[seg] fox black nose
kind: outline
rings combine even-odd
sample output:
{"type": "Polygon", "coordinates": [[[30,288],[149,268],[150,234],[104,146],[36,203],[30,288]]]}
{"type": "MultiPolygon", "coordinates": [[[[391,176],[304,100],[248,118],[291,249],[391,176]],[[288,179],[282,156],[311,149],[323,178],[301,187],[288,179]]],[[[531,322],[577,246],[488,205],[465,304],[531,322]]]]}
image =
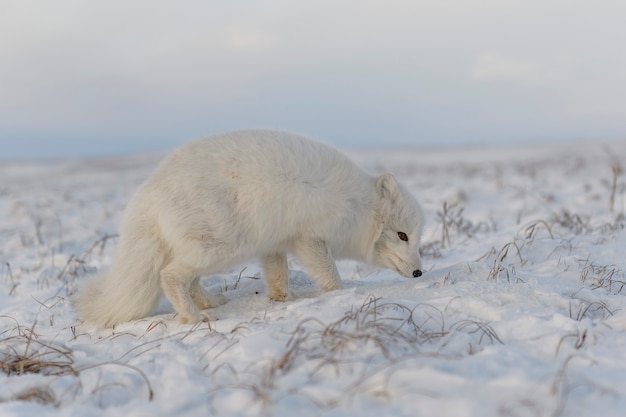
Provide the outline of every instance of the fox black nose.
{"type": "Polygon", "coordinates": [[[421,277],[422,275],[422,271],[418,269],[416,270],[414,270],[412,274],[413,274],[413,277],[421,277]]]}

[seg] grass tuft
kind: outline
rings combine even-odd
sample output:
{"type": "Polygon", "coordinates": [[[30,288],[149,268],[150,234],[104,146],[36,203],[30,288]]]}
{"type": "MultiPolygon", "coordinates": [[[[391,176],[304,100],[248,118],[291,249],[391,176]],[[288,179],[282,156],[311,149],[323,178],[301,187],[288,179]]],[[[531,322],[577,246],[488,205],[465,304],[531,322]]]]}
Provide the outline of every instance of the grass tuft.
{"type": "Polygon", "coordinates": [[[53,390],[49,387],[45,386],[35,386],[37,387],[32,387],[20,392],[16,395],[11,398],[15,401],[34,402],[46,406],[58,406],[59,404],[56,395],[53,390]]]}
{"type": "Polygon", "coordinates": [[[344,386],[340,391],[349,396],[365,393],[390,400],[393,395],[380,380],[388,381],[394,373],[402,369],[423,357],[457,358],[461,355],[476,353],[481,345],[504,343],[489,324],[476,320],[462,320],[450,324],[446,323],[446,316],[440,309],[428,304],[418,304],[413,307],[368,296],[360,307],[352,308],[339,319],[329,324],[324,323],[316,318],[307,318],[301,321],[291,333],[282,353],[243,370],[236,367],[220,365],[209,373],[216,383],[210,391],[210,398],[214,399],[221,394],[239,390],[247,392],[251,397],[252,404],[270,414],[271,406],[282,399],[285,391],[290,395],[303,397],[321,409],[331,409],[344,402],[345,398],[331,395],[311,397],[307,392],[307,386],[321,379],[342,376],[337,382],[344,386]],[[307,381],[297,388],[287,388],[290,379],[305,369],[307,381]],[[460,352],[459,346],[468,346],[460,352]]]}
{"type": "Polygon", "coordinates": [[[62,346],[57,346],[51,343],[39,340],[35,330],[35,325],[30,328],[21,326],[15,319],[5,316],[0,316],[0,318],[7,318],[16,322],[16,327],[3,333],[16,333],[0,339],[0,370],[7,375],[22,375],[31,373],[49,375],[64,375],[77,373],[74,367],[74,361],[70,350],[62,346]]]}

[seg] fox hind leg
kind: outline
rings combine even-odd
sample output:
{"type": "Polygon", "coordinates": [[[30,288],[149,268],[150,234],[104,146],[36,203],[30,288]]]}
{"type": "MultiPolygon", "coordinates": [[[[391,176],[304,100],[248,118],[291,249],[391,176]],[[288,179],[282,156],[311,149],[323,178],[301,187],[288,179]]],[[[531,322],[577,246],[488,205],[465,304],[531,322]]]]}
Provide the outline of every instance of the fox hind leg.
{"type": "Polygon", "coordinates": [[[226,303],[228,300],[226,297],[220,294],[212,294],[203,288],[200,282],[200,277],[198,276],[192,280],[190,287],[190,293],[192,300],[199,309],[203,310],[217,307],[226,303]]]}
{"type": "Polygon", "coordinates": [[[193,323],[203,321],[207,321],[211,318],[205,313],[202,313],[195,304],[191,294],[191,287],[198,275],[194,269],[175,261],[165,267],[161,272],[161,280],[164,293],[178,314],[181,323],[193,323]]]}

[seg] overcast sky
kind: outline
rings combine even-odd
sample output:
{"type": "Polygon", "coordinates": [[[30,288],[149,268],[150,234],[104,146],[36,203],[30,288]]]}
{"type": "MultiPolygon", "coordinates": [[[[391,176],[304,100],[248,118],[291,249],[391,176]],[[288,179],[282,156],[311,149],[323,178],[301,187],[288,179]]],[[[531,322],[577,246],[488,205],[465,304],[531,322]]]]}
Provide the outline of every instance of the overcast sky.
{"type": "Polygon", "coordinates": [[[115,154],[169,149],[186,141],[220,131],[248,127],[273,127],[299,132],[345,147],[472,145],[554,141],[626,139],[626,0],[527,0],[265,0],[194,1],[134,0],[0,0],[0,158],[115,154]]]}

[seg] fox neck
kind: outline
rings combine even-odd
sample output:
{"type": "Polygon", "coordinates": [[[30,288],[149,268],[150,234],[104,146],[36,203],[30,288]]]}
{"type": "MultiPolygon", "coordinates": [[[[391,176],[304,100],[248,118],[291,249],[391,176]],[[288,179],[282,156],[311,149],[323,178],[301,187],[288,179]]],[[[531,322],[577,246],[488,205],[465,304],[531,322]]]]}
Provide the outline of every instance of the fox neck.
{"type": "Polygon", "coordinates": [[[374,185],[376,180],[372,179],[372,185],[370,194],[365,208],[358,218],[358,226],[354,229],[360,232],[355,234],[353,242],[353,256],[356,260],[363,261],[370,264],[375,264],[375,245],[382,232],[383,226],[383,206],[378,196],[374,185]]]}

